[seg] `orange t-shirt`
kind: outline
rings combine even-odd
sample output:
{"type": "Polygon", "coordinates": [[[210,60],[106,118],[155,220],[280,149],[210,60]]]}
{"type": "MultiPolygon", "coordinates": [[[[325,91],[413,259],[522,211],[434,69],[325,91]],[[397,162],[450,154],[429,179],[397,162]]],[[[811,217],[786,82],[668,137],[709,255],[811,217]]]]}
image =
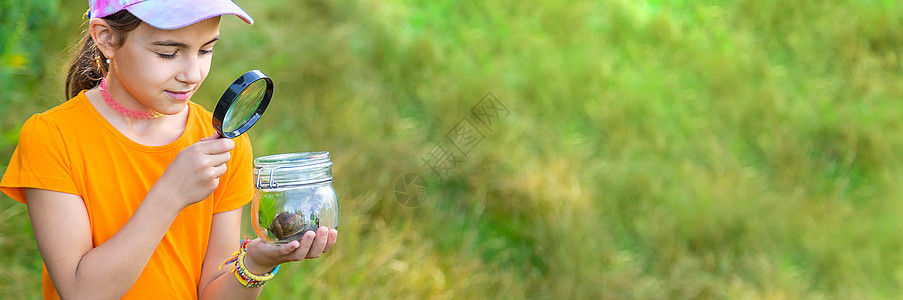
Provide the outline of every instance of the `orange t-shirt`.
{"type": "MultiPolygon", "coordinates": [[[[181,150],[214,133],[211,113],[196,103],[189,102],[189,117],[184,132],[176,141],[164,146],[145,146],[130,140],[104,119],[83,93],[48,111],[33,116],[25,122],[20,135],[19,142],[0,184],[0,191],[25,204],[24,188],[37,188],[79,195],[84,201],[90,221],[93,246],[98,246],[113,236],[133,214],[150,189],[181,150]]],[[[219,186],[209,197],[182,210],[163,237],[137,281],[123,298],[148,299],[178,299],[197,298],[197,288],[210,234],[213,214],[237,209],[248,203],[253,196],[254,190],[252,179],[252,152],[248,137],[244,135],[235,139],[235,147],[230,153],[232,158],[227,164],[227,173],[220,177],[219,186]]],[[[59,299],[45,267],[42,276],[44,299],[59,299]]]]}

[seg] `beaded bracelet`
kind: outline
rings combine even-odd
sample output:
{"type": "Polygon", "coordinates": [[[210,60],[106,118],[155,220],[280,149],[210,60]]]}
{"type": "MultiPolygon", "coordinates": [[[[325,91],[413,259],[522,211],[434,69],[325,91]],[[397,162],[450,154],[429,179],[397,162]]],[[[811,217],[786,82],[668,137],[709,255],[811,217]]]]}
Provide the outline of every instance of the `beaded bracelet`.
{"type": "Polygon", "coordinates": [[[238,281],[244,286],[250,288],[254,288],[262,286],[267,281],[273,278],[278,272],[280,266],[275,267],[274,269],[262,275],[258,275],[254,274],[247,269],[244,264],[244,258],[247,252],[247,244],[251,241],[246,238],[241,242],[239,251],[238,251],[232,255],[234,256],[222,264],[219,269],[231,263],[235,262],[235,267],[230,269],[229,271],[234,273],[238,281]]]}

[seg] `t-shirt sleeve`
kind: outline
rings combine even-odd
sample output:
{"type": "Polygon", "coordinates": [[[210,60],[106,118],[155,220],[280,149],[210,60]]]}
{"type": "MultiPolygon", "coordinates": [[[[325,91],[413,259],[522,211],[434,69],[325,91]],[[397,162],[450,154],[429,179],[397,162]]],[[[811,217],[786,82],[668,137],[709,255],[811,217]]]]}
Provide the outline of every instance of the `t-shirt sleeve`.
{"type": "Polygon", "coordinates": [[[214,195],[217,200],[215,206],[214,213],[227,212],[241,207],[250,202],[254,195],[255,190],[252,179],[253,175],[253,154],[248,134],[244,134],[239,137],[234,139],[235,143],[235,147],[231,153],[231,158],[227,165],[227,172],[220,179],[219,185],[214,195]]]}
{"type": "Polygon", "coordinates": [[[76,185],[71,175],[70,164],[64,140],[57,124],[51,119],[37,113],[26,121],[20,133],[18,144],[0,183],[0,190],[15,200],[25,204],[25,188],[36,188],[74,194],[78,194],[76,185]]]}

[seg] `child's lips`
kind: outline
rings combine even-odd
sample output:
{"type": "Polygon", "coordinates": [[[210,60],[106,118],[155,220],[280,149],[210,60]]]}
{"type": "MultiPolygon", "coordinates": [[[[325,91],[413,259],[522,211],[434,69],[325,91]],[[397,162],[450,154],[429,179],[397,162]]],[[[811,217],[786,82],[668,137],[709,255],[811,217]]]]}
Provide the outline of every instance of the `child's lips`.
{"type": "Polygon", "coordinates": [[[189,100],[192,94],[192,91],[186,91],[182,92],[176,91],[166,91],[167,95],[168,94],[175,99],[181,101],[189,100]]]}

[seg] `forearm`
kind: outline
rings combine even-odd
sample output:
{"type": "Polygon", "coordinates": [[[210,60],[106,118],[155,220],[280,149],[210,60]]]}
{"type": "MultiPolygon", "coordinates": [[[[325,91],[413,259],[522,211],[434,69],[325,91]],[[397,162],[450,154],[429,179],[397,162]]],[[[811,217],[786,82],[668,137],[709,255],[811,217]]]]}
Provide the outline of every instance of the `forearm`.
{"type": "Polygon", "coordinates": [[[59,291],[66,296],[70,294],[76,298],[121,298],[137,280],[168,229],[182,208],[167,204],[168,200],[158,193],[150,192],[142,203],[121,229],[108,240],[84,254],[79,261],[70,279],[59,283],[55,282],[59,291]]]}
{"type": "Polygon", "coordinates": [[[263,287],[249,288],[240,284],[234,273],[226,272],[215,279],[203,290],[203,294],[198,298],[203,299],[256,299],[259,295],[263,287]]]}
{"type": "MultiPolygon", "coordinates": [[[[261,288],[248,288],[240,284],[234,273],[228,272],[236,267],[237,261],[220,268],[224,262],[231,258],[237,246],[241,248],[241,243],[237,243],[242,219],[242,209],[238,208],[232,211],[215,214],[212,222],[210,239],[203,267],[204,271],[202,274],[198,292],[201,299],[254,299],[259,295],[261,288]]],[[[243,260],[245,266],[254,274],[264,274],[276,266],[267,267],[259,266],[246,256],[243,260]]]]}

